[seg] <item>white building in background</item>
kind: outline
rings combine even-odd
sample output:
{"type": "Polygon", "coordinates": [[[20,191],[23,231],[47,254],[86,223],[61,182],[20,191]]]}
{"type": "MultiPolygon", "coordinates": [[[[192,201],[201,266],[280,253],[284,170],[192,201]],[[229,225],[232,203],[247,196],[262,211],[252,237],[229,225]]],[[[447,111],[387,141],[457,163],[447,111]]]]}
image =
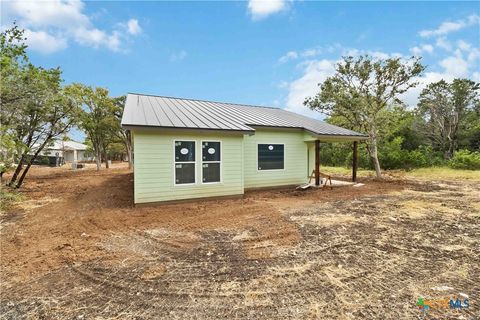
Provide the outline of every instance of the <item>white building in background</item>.
{"type": "Polygon", "coordinates": [[[46,156],[50,158],[50,163],[53,164],[59,165],[63,163],[73,163],[92,160],[92,157],[89,157],[86,155],[87,145],[74,141],[55,140],[52,144],[44,149],[41,153],[42,156],[46,156]],[[52,158],[56,159],[56,161],[52,161],[52,158]]]}

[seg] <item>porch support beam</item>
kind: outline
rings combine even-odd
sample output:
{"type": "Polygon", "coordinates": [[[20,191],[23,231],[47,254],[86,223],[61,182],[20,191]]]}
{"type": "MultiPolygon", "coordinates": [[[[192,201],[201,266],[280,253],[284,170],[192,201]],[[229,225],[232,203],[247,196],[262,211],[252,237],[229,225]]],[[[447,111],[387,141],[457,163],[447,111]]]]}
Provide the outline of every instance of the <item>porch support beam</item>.
{"type": "Polygon", "coordinates": [[[320,185],[320,142],[319,140],[315,140],[315,185],[318,186],[320,185]]]}
{"type": "Polygon", "coordinates": [[[353,148],[352,167],[352,181],[355,182],[357,181],[357,176],[358,158],[358,141],[354,141],[353,144],[353,148]]]}

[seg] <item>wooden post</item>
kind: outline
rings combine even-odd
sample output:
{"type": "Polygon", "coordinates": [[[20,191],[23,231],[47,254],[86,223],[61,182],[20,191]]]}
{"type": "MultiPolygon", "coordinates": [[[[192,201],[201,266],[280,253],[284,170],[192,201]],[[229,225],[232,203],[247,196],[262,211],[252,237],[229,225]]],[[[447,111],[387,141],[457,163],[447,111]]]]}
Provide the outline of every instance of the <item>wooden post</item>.
{"type": "Polygon", "coordinates": [[[315,142],[315,185],[318,186],[320,185],[320,142],[321,141],[317,140],[315,142]]]}
{"type": "Polygon", "coordinates": [[[357,181],[357,175],[358,157],[358,141],[354,141],[353,144],[353,150],[352,169],[352,181],[355,182],[357,181]]]}

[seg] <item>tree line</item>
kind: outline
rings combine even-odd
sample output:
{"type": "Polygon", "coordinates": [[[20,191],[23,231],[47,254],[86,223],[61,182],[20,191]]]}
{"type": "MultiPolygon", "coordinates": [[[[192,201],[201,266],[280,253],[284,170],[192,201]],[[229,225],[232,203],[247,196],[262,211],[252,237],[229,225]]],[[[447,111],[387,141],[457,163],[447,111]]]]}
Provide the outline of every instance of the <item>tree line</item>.
{"type": "Polygon", "coordinates": [[[1,74],[0,101],[1,105],[0,114],[0,169],[2,173],[13,167],[13,173],[8,183],[9,187],[20,188],[35,159],[57,139],[65,136],[67,132],[76,127],[86,132],[86,143],[91,146],[96,160],[97,170],[100,169],[102,159],[108,169],[109,154],[121,144],[127,153],[131,167],[131,142],[129,133],[121,128],[120,123],[124,105],[125,97],[110,97],[107,89],[95,88],[79,83],[63,85],[61,68],[44,69],[31,63],[26,52],[27,48],[23,30],[15,26],[0,33],[0,58],[1,74]]]}
{"type": "MultiPolygon", "coordinates": [[[[326,115],[326,121],[330,123],[368,134],[369,138],[364,142],[365,148],[360,153],[360,166],[375,169],[377,177],[381,177],[381,168],[388,169],[423,167],[447,164],[454,168],[469,169],[480,169],[480,84],[468,79],[455,79],[450,82],[443,80],[428,84],[420,93],[417,106],[408,108],[402,100],[402,95],[419,84],[418,80],[426,68],[418,57],[404,59],[397,57],[385,59],[374,59],[368,56],[346,57],[336,65],[336,73],[319,84],[319,91],[315,96],[309,97],[304,101],[305,105],[326,115]]],[[[325,144],[322,149],[322,160],[324,164],[342,166],[351,162],[351,150],[348,146],[340,144],[325,144]]]]}

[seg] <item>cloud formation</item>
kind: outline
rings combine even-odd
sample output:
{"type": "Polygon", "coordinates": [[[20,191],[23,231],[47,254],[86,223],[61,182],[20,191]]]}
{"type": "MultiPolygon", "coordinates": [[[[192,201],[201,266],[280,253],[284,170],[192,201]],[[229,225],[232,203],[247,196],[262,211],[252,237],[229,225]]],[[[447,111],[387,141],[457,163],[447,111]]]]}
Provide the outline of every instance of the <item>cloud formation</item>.
{"type": "Polygon", "coordinates": [[[142,31],[137,19],[131,19],[127,22],[118,24],[110,31],[98,28],[93,24],[92,20],[84,11],[85,4],[80,0],[51,0],[49,1],[7,1],[2,3],[3,17],[5,22],[10,23],[14,20],[18,21],[19,26],[25,29],[25,35],[30,49],[45,53],[52,53],[67,48],[70,41],[72,41],[83,46],[98,48],[106,48],[115,52],[122,51],[122,43],[130,36],[138,35],[142,31]]]}
{"type": "MultiPolygon", "coordinates": [[[[410,53],[419,56],[430,54],[430,60],[434,57],[438,59],[435,63],[431,64],[423,75],[413,80],[420,84],[405,93],[399,98],[411,108],[417,104],[419,95],[428,84],[442,80],[451,81],[455,78],[463,77],[470,78],[475,81],[480,81],[480,73],[478,69],[480,62],[480,47],[461,39],[451,42],[444,33],[447,28],[443,27],[441,32],[436,32],[439,36],[430,43],[426,43],[410,48],[410,53]]],[[[296,79],[290,82],[282,82],[280,88],[287,90],[284,102],[287,110],[318,118],[323,118],[320,114],[312,111],[303,105],[305,99],[318,93],[318,84],[323,82],[328,77],[334,75],[336,63],[340,61],[342,56],[358,56],[367,54],[377,59],[385,59],[393,57],[408,57],[409,53],[402,54],[394,52],[370,51],[361,50],[354,48],[347,48],[337,44],[317,50],[330,54],[335,58],[327,59],[314,59],[300,53],[308,51],[291,51],[280,58],[278,62],[285,62],[298,59],[296,67],[301,70],[301,75],[296,79]]],[[[462,21],[473,21],[472,15],[462,21]]]]}
{"type": "Polygon", "coordinates": [[[282,11],[288,8],[287,1],[285,0],[249,0],[248,5],[248,10],[253,20],[258,20],[263,19],[271,15],[282,11]]]}
{"type": "Polygon", "coordinates": [[[423,30],[418,33],[422,37],[443,36],[448,34],[452,32],[458,31],[466,27],[480,24],[480,16],[475,14],[469,16],[465,19],[454,21],[446,21],[441,23],[436,29],[430,30],[423,30]]]}

